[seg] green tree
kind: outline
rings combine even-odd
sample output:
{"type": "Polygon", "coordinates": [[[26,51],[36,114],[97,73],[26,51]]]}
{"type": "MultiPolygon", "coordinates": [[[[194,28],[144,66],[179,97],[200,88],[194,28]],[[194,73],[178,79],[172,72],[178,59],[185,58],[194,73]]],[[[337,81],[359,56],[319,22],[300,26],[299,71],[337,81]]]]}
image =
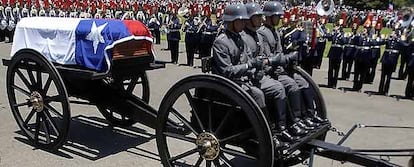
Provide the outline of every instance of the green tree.
{"type": "Polygon", "coordinates": [[[386,9],[388,7],[388,3],[384,3],[384,0],[348,0],[344,1],[344,4],[347,5],[360,9],[386,9]]]}
{"type": "Polygon", "coordinates": [[[386,9],[388,8],[388,4],[390,3],[394,4],[394,9],[398,9],[403,7],[412,6],[413,6],[414,2],[414,0],[343,0],[344,4],[347,5],[360,9],[386,9]]]}

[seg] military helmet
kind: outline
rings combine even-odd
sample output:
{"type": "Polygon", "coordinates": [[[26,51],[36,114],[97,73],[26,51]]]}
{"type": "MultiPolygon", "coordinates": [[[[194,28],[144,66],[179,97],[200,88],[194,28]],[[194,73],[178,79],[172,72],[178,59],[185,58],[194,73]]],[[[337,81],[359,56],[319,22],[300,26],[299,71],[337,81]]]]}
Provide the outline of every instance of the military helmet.
{"type": "Polygon", "coordinates": [[[245,6],[241,4],[233,4],[228,6],[227,6],[224,11],[223,17],[223,21],[233,21],[239,19],[249,19],[248,14],[247,16],[247,11],[245,6]]]}
{"type": "Polygon", "coordinates": [[[263,8],[263,12],[265,16],[280,15],[284,15],[284,11],[282,6],[280,2],[276,1],[269,1],[266,3],[265,4],[263,8]]]}
{"type": "Polygon", "coordinates": [[[249,3],[245,5],[247,12],[247,14],[250,18],[255,15],[262,15],[263,13],[263,12],[259,4],[255,3],[249,3]]]}

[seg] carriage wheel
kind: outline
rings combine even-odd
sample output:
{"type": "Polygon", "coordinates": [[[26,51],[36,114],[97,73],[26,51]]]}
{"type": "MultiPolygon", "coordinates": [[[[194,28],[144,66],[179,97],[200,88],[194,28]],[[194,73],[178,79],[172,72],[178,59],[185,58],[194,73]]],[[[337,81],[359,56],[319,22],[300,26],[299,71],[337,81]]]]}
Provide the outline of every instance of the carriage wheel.
{"type": "Polygon", "coordinates": [[[238,166],[242,165],[263,167],[266,166],[272,166],[274,153],[270,130],[268,125],[261,111],[253,99],[243,90],[233,82],[225,78],[219,76],[201,74],[188,77],[180,81],[173,86],[164,97],[160,107],[157,119],[159,123],[156,129],[157,145],[159,154],[163,165],[168,167],[175,166],[238,166]],[[184,127],[188,133],[182,133],[172,130],[168,120],[173,120],[184,127]],[[250,141],[257,149],[256,154],[252,155],[245,151],[246,141],[250,141]],[[196,93],[200,90],[208,94],[215,94],[215,96],[204,96],[201,98],[196,93]],[[217,95],[221,96],[217,99],[227,99],[224,101],[214,101],[217,95]]]}
{"type": "MultiPolygon", "coordinates": [[[[145,71],[143,72],[138,74],[138,75],[131,78],[130,79],[126,79],[120,82],[121,86],[127,93],[127,94],[131,94],[143,100],[144,102],[149,103],[150,93],[150,89],[148,80],[146,72],[145,71]]],[[[103,105],[97,105],[98,109],[105,118],[107,120],[108,120],[111,125],[121,127],[127,127],[131,126],[137,122],[128,116],[122,113],[128,113],[126,112],[120,112],[118,108],[113,106],[103,105]]]]}
{"type": "Polygon", "coordinates": [[[69,128],[70,122],[70,111],[67,91],[59,74],[52,64],[38,52],[31,50],[22,50],[17,53],[13,57],[7,71],[7,79],[6,83],[9,102],[14,117],[22,132],[37,146],[44,149],[51,150],[57,149],[65,142],[69,128]]]}
{"type": "Polygon", "coordinates": [[[150,90],[149,83],[146,72],[144,71],[135,76],[130,79],[126,80],[123,81],[124,87],[124,88],[127,92],[136,96],[143,100],[144,102],[149,103],[150,95],[150,90]],[[135,86],[140,85],[138,88],[135,86]]]}
{"type": "MultiPolygon", "coordinates": [[[[316,112],[317,110],[317,115],[322,118],[327,118],[327,111],[326,107],[325,102],[318,86],[313,80],[311,76],[305,71],[301,68],[300,67],[296,67],[297,68],[294,68],[295,72],[300,75],[308,82],[311,89],[313,90],[314,94],[314,108],[316,112]]],[[[299,153],[284,160],[283,164],[287,166],[292,166],[300,163],[310,157],[309,148],[302,148],[299,153]]],[[[326,136],[326,132],[318,138],[319,140],[324,141],[326,136]]]]}

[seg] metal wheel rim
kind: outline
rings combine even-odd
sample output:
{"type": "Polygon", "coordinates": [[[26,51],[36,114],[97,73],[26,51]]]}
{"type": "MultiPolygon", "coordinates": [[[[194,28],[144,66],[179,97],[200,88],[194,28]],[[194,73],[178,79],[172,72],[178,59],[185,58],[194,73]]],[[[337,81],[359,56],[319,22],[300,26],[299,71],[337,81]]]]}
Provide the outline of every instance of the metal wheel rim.
{"type": "MultiPolygon", "coordinates": [[[[136,77],[132,77],[127,83],[128,78],[122,81],[121,82],[122,89],[126,91],[126,93],[134,96],[143,100],[144,102],[149,103],[150,93],[150,92],[149,84],[146,72],[145,71],[141,73],[139,73],[136,77]],[[142,86],[141,95],[139,96],[134,95],[135,86],[139,84],[142,86]]],[[[107,120],[108,120],[111,125],[116,126],[123,127],[127,127],[131,126],[136,123],[136,121],[118,112],[116,108],[111,108],[106,106],[98,105],[97,106],[98,109],[105,118],[107,120]]]]}
{"type": "MultiPolygon", "coordinates": [[[[186,93],[189,89],[200,88],[207,88],[214,89],[220,92],[232,93],[243,96],[236,98],[241,100],[236,104],[245,110],[251,109],[249,111],[259,110],[259,112],[253,113],[246,113],[250,119],[251,122],[254,122],[252,131],[253,130],[256,135],[263,137],[263,138],[258,137],[260,154],[256,161],[259,166],[272,166],[273,160],[273,143],[270,136],[270,130],[264,117],[257,105],[248,94],[239,87],[232,82],[224,78],[213,75],[200,75],[196,76],[191,76],[184,79],[179,82],[172,87],[164,98],[161,104],[158,117],[158,122],[160,123],[157,127],[157,145],[162,162],[164,166],[174,166],[170,160],[188,154],[190,155],[198,152],[199,156],[198,160],[190,165],[194,166],[198,166],[205,161],[205,165],[208,166],[214,165],[215,166],[235,166],[224,154],[229,154],[228,149],[224,146],[220,147],[223,154],[219,153],[216,159],[210,161],[204,159],[199,151],[193,149],[171,158],[169,147],[166,140],[167,134],[165,131],[165,126],[169,113],[170,107],[174,104],[178,97],[186,93]],[[253,114],[259,113],[258,120],[253,120],[253,114]],[[231,86],[225,85],[231,82],[231,86]],[[235,85],[237,89],[231,88],[235,85]],[[262,132],[264,134],[257,134],[262,132]]],[[[186,138],[182,140],[193,140],[186,138]]]]}

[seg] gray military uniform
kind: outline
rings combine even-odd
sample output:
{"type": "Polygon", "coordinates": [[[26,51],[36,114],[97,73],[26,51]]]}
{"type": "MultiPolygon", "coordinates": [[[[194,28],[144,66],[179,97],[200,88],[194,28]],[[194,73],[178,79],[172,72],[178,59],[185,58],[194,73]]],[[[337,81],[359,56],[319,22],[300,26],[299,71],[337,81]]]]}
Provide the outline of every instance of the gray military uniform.
{"type": "Polygon", "coordinates": [[[252,85],[249,79],[249,76],[252,72],[248,67],[247,63],[250,58],[251,54],[250,50],[242,39],[240,34],[227,31],[217,37],[213,44],[213,48],[212,73],[220,75],[230,79],[241,85],[243,89],[247,91],[253,98],[261,108],[265,108],[265,97],[262,91],[258,88],[252,85]]]}
{"type": "MultiPolygon", "coordinates": [[[[284,99],[286,98],[286,94],[283,86],[280,82],[273,79],[268,75],[264,75],[258,82],[257,85],[264,93],[267,98],[271,98],[271,99],[275,98],[284,99]]],[[[264,43],[262,43],[263,41],[262,37],[255,32],[247,32],[243,31],[241,34],[243,40],[251,51],[252,53],[252,58],[258,56],[263,56],[263,47],[259,47],[264,43]],[[256,41],[252,35],[256,35],[258,43],[256,41]],[[249,33],[255,33],[251,35],[249,33]]],[[[263,69],[259,69],[257,70],[261,70],[263,69]]]]}
{"type": "MultiPolygon", "coordinates": [[[[263,46],[264,54],[267,56],[282,56],[282,54],[278,54],[283,52],[280,37],[280,35],[277,30],[272,30],[268,27],[262,26],[258,31],[258,32],[263,38],[263,46]],[[275,33],[271,32],[274,31],[275,33]]],[[[288,92],[289,93],[291,93],[297,91],[301,88],[305,88],[309,87],[309,85],[303,77],[299,75],[295,74],[293,75],[293,79],[287,75],[284,75],[282,71],[284,71],[283,67],[278,66],[280,67],[277,67],[277,71],[281,71],[277,78],[284,86],[288,92]]]]}

